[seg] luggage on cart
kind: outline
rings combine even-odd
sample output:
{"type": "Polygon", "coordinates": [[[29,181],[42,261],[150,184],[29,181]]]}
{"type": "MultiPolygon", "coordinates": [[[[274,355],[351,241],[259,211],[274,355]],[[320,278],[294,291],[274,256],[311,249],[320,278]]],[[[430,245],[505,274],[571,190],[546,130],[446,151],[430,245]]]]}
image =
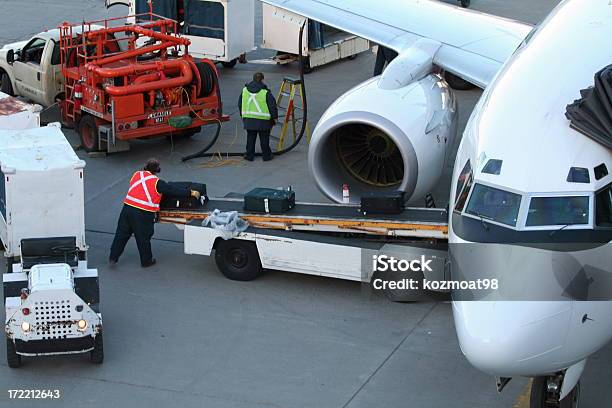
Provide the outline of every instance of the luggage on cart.
{"type": "Polygon", "coordinates": [[[200,199],[196,199],[195,197],[177,197],[164,194],[160,203],[160,209],[183,209],[187,210],[192,209],[202,208],[208,201],[206,185],[201,183],[189,182],[169,182],[167,183],[177,187],[198,191],[201,195],[200,199]]]}
{"type": "Polygon", "coordinates": [[[383,193],[375,192],[371,192],[361,197],[361,205],[360,207],[361,211],[364,215],[371,214],[399,214],[404,210],[405,202],[405,196],[404,192],[387,192],[383,193]]]}
{"type": "Polygon", "coordinates": [[[268,213],[284,213],[295,207],[295,192],[293,191],[282,190],[263,188],[256,188],[247,193],[244,197],[244,210],[248,211],[268,213]]]}

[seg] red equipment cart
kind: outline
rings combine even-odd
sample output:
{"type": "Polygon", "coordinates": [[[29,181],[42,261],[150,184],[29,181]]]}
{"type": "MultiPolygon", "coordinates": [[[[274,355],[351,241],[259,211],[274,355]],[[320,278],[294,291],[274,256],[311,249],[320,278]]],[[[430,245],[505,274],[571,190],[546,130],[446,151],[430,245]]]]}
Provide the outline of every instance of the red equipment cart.
{"type": "Polygon", "coordinates": [[[202,126],[230,120],[222,114],[222,109],[217,72],[214,63],[208,60],[195,61],[188,53],[189,40],[177,36],[177,22],[150,14],[150,20],[136,25],[112,26],[113,22],[120,23],[120,19],[105,20],[75,24],[64,23],[60,27],[60,53],[62,73],[65,79],[65,97],[60,105],[64,122],[77,128],[83,148],[87,151],[124,151],[128,140],[132,139],[165,135],[190,136],[200,131],[202,126]]]}

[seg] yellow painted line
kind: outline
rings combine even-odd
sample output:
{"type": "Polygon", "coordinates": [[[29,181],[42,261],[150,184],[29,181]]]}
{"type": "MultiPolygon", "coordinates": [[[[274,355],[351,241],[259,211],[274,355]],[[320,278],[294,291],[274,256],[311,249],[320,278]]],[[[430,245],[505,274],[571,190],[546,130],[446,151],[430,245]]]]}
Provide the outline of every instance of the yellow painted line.
{"type": "Polygon", "coordinates": [[[520,395],[519,395],[514,403],[513,408],[529,408],[530,404],[530,393],[533,380],[530,380],[525,386],[522,391],[520,395]]]}

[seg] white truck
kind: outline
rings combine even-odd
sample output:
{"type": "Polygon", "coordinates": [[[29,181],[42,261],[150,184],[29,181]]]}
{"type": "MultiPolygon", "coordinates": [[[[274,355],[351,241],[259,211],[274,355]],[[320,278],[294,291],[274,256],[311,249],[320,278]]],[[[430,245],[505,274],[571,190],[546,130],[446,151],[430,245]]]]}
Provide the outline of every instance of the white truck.
{"type": "Polygon", "coordinates": [[[38,33],[28,40],[4,45],[0,50],[0,91],[11,96],[21,96],[46,107],[54,104],[57,100],[62,98],[63,88],[63,77],[60,69],[59,28],[38,33]]]}
{"type": "Polygon", "coordinates": [[[23,356],[83,353],[89,353],[92,363],[103,363],[102,319],[99,308],[99,286],[97,270],[87,267],[87,245],[85,240],[83,173],[85,163],[78,158],[65,138],[58,123],[44,127],[33,127],[22,129],[0,129],[0,234],[7,266],[3,278],[3,297],[5,305],[5,328],[8,365],[13,368],[19,367],[23,356]]]}

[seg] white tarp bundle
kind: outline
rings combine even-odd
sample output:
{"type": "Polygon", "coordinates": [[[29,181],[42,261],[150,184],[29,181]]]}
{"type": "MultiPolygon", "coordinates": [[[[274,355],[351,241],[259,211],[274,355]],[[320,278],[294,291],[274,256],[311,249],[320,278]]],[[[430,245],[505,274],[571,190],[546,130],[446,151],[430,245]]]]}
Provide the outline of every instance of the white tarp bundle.
{"type": "Polygon", "coordinates": [[[215,209],[202,223],[203,226],[209,226],[221,232],[223,239],[227,240],[232,238],[245,231],[249,226],[248,222],[242,219],[238,216],[238,212],[234,211],[230,212],[222,212],[218,209],[215,209]]]}

